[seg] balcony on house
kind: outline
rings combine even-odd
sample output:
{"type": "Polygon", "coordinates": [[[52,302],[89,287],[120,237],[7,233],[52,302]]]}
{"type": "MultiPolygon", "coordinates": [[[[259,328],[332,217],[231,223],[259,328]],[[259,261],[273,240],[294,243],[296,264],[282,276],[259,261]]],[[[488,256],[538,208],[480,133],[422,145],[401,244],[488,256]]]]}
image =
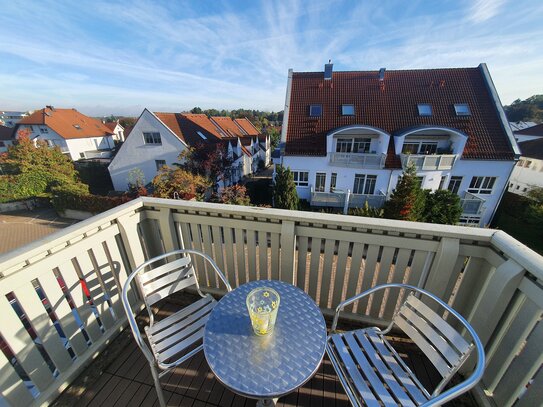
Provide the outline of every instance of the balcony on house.
{"type": "MultiPolygon", "coordinates": [[[[130,270],[150,257],[182,247],[202,251],[212,256],[234,287],[256,279],[274,279],[291,283],[306,291],[317,303],[325,316],[331,316],[339,302],[373,286],[388,282],[402,282],[418,286],[435,294],[450,304],[472,324],[485,347],[487,360],[484,377],[472,394],[475,405],[521,406],[540,405],[543,389],[543,258],[502,231],[345,216],[150,198],[139,198],[0,257],[1,314],[0,335],[0,405],[16,406],[48,404],[67,388],[83,403],[98,405],[105,400],[133,405],[153,403],[156,399],[146,362],[125,329],[127,324],[120,300],[120,292],[130,270]],[[107,367],[97,367],[102,375],[93,383],[77,378],[88,364],[92,367],[97,353],[107,349],[118,359],[107,367]],[[125,346],[119,346],[119,338],[125,338],[125,346]]],[[[230,406],[237,395],[219,393],[220,383],[213,382],[203,356],[199,356],[179,371],[181,376],[164,377],[171,405],[185,401],[222,405],[221,397],[230,397],[230,406]],[[183,391],[178,394],[171,390],[172,383],[183,391]]],[[[403,292],[378,294],[345,310],[341,319],[351,325],[389,321],[397,309],[403,292]]],[[[327,358],[313,382],[295,395],[294,405],[329,405],[331,398],[337,406],[342,393],[327,358]]],[[[220,297],[226,289],[203,265],[196,263],[201,288],[220,297]]],[[[135,289],[130,294],[136,301],[139,295],[135,289]]]]}
{"type": "Polygon", "coordinates": [[[481,214],[485,200],[469,192],[465,192],[464,196],[461,200],[461,205],[463,210],[462,215],[477,215],[481,214]]]}
{"type": "Polygon", "coordinates": [[[433,154],[429,155],[421,154],[406,154],[402,153],[401,158],[402,168],[405,169],[410,165],[414,165],[417,171],[451,170],[456,160],[457,156],[452,154],[433,154]]]}
{"type": "Polygon", "coordinates": [[[316,191],[311,185],[311,192],[310,205],[313,206],[321,207],[344,208],[346,199],[348,200],[348,208],[363,207],[367,201],[370,207],[379,208],[383,206],[386,199],[386,196],[382,194],[353,194],[350,190],[344,191],[345,190],[336,189],[332,192],[326,192],[316,191]]]}
{"type": "Polygon", "coordinates": [[[330,153],[330,164],[339,167],[343,167],[375,169],[380,169],[384,168],[386,158],[386,154],[382,153],[336,153],[330,153]]]}

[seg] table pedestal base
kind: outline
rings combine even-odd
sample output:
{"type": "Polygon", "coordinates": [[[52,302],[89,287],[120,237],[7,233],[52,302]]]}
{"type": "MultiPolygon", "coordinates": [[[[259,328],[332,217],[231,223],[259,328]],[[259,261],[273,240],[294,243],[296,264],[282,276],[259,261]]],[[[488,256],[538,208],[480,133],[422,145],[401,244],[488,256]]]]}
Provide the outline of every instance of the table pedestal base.
{"type": "Polygon", "coordinates": [[[256,407],[275,407],[277,403],[278,399],[279,398],[276,398],[272,399],[259,399],[256,404],[256,407]]]}

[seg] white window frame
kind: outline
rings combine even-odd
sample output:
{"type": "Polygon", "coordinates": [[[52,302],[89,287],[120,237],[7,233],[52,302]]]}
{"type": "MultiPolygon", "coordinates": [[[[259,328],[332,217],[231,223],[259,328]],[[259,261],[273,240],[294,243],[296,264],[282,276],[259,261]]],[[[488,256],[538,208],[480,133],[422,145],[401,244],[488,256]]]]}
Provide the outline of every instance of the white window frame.
{"type": "Polygon", "coordinates": [[[142,131],[144,144],[149,145],[160,145],[162,144],[161,140],[161,136],[159,132],[143,132],[142,131]]]}
{"type": "Polygon", "coordinates": [[[481,216],[479,215],[462,215],[459,220],[458,225],[469,227],[479,227],[480,225],[481,220],[481,216]]]}
{"type": "Polygon", "coordinates": [[[337,180],[337,173],[331,173],[330,186],[329,191],[333,193],[336,188],[337,180]]]}
{"type": "Polygon", "coordinates": [[[497,177],[485,176],[473,176],[470,182],[470,185],[467,190],[468,192],[476,194],[488,194],[486,195],[492,194],[493,189],[496,184],[497,177]]]}
{"type": "Polygon", "coordinates": [[[369,153],[371,146],[371,138],[363,137],[351,137],[347,138],[343,137],[336,140],[336,153],[344,153],[365,154],[369,153]],[[361,152],[360,146],[363,147],[361,152]]]}
{"type": "Polygon", "coordinates": [[[315,186],[314,188],[315,192],[325,192],[326,180],[326,175],[328,175],[324,172],[317,172],[315,175],[315,186]],[[322,183],[319,187],[319,178],[322,178],[322,183]]]}
{"type": "Polygon", "coordinates": [[[448,190],[456,194],[460,191],[460,187],[463,180],[463,176],[451,176],[447,187],[448,190]]]}
{"type": "Polygon", "coordinates": [[[367,174],[355,174],[353,185],[353,195],[374,195],[375,193],[376,183],[377,179],[377,175],[367,174]]]}
{"type": "Polygon", "coordinates": [[[294,182],[297,187],[308,187],[309,185],[309,171],[299,170],[291,170],[292,173],[294,178],[294,182]]]}
{"type": "Polygon", "coordinates": [[[437,154],[439,142],[435,141],[415,141],[409,140],[405,141],[402,147],[402,154],[430,155],[437,154]],[[429,152],[423,150],[423,146],[431,146],[433,152],[429,152]],[[406,146],[416,147],[416,151],[406,151],[406,146]]]}

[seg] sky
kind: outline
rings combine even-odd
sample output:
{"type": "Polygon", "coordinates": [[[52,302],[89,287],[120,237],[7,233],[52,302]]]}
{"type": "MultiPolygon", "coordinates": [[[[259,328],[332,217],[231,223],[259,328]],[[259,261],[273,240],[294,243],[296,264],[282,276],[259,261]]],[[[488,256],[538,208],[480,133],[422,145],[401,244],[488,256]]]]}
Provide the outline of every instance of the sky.
{"type": "Polygon", "coordinates": [[[51,105],[61,108],[75,108],[88,115],[139,115],[144,107],[154,111],[186,111],[193,107],[225,109],[245,108],[278,111],[284,108],[288,69],[296,71],[322,71],[325,62],[332,58],[335,70],[411,69],[453,67],[474,67],[483,62],[487,64],[503,104],[543,93],[543,0],[455,0],[341,1],[327,0],[297,1],[221,1],[211,0],[189,1],[124,1],[0,0],[0,97],[0,110],[32,110],[51,105]]]}

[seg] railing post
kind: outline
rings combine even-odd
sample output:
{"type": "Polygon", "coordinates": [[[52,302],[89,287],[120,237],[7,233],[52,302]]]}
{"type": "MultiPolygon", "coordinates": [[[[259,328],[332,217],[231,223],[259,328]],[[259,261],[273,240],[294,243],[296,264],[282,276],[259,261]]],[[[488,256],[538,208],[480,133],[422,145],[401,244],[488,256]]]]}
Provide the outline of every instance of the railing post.
{"type": "Polygon", "coordinates": [[[347,189],[347,191],[345,195],[345,199],[344,203],[343,214],[348,214],[348,212],[350,197],[351,193],[349,189],[347,189]]]}
{"type": "Polygon", "coordinates": [[[160,212],[159,223],[160,231],[163,241],[165,252],[167,253],[180,248],[175,231],[175,226],[172,215],[172,210],[169,208],[160,208],[160,212]]]}
{"type": "Polygon", "coordinates": [[[430,272],[423,288],[427,290],[441,298],[443,298],[450,281],[459,253],[459,239],[451,238],[442,238],[434,259],[430,272]]]}
{"type": "Polygon", "coordinates": [[[281,255],[281,270],[280,272],[281,280],[296,285],[294,269],[295,239],[295,223],[292,221],[283,221],[281,227],[280,251],[281,255]]]}
{"type": "Polygon", "coordinates": [[[145,256],[139,239],[138,226],[140,219],[139,212],[134,214],[126,214],[117,218],[117,222],[123,243],[132,269],[134,269],[145,261],[145,256]]]}

